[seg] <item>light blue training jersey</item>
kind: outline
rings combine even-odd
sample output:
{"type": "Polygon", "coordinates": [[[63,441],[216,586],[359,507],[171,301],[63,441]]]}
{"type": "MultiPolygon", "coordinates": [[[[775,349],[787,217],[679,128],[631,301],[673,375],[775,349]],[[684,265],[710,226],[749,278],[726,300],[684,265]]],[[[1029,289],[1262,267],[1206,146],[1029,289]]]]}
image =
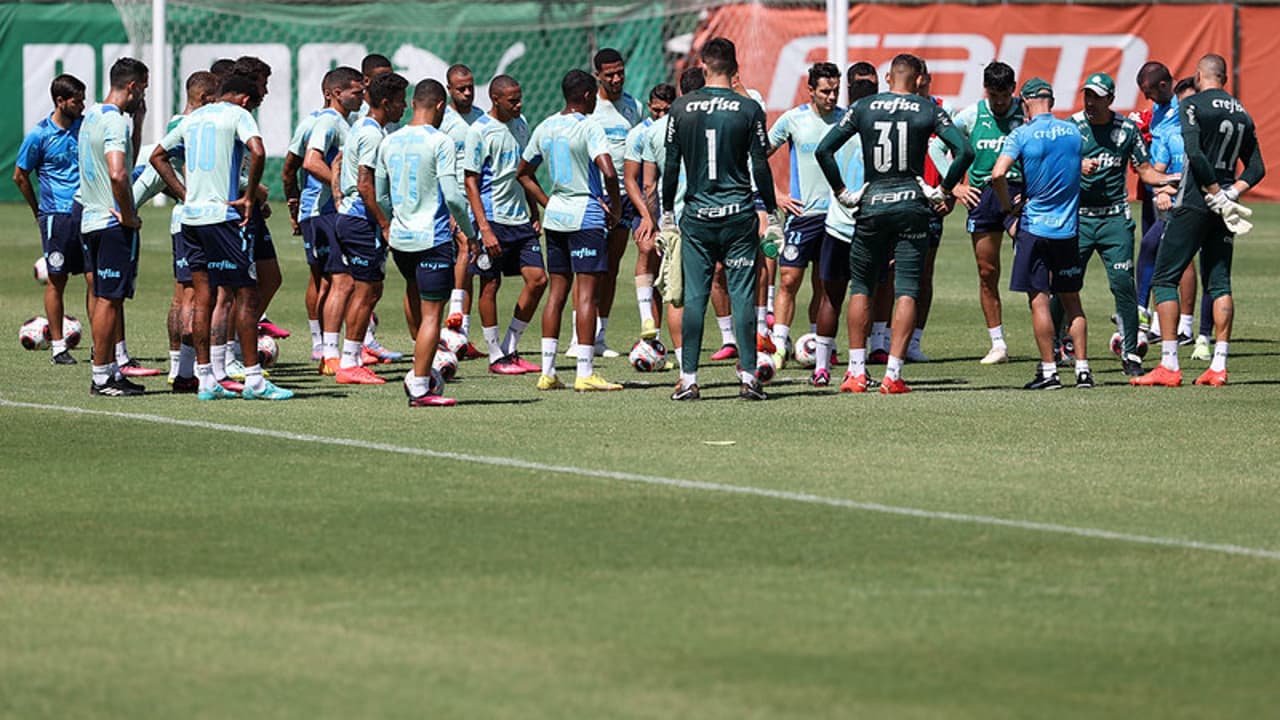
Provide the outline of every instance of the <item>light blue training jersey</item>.
{"type": "Polygon", "coordinates": [[[524,117],[518,117],[507,123],[503,123],[487,113],[470,125],[467,131],[462,172],[477,174],[483,210],[489,221],[508,226],[528,224],[531,219],[525,190],[516,178],[521,156],[530,141],[530,131],[524,117]]]}
{"type": "Polygon", "coordinates": [[[112,212],[120,210],[113,193],[107,163],[107,153],[122,152],[124,167],[131,167],[134,161],[132,142],[132,123],[117,106],[99,103],[88,108],[83,115],[78,144],[78,156],[81,178],[77,198],[83,207],[81,232],[88,233],[119,225],[112,212]]]}
{"type": "Polygon", "coordinates": [[[378,149],[375,180],[379,202],[390,209],[390,232],[387,242],[392,249],[408,252],[424,251],[453,241],[449,223],[450,214],[440,182],[442,176],[449,178],[449,186],[456,193],[456,154],[453,141],[447,134],[429,125],[409,125],[386,137],[378,149]]]}
{"type": "Polygon", "coordinates": [[[1022,161],[1026,203],[1022,212],[1020,228],[1040,237],[1051,239],[1067,239],[1077,237],[1083,139],[1075,123],[1057,119],[1049,112],[1033,117],[1030,122],[1015,129],[1007,137],[1001,151],[1002,156],[1022,161]]]}
{"type": "Polygon", "coordinates": [[[820,215],[828,210],[830,199],[830,188],[817,162],[815,154],[818,145],[827,134],[840,121],[845,109],[837,107],[827,116],[820,115],[812,105],[806,103],[783,113],[769,131],[768,138],[771,148],[778,148],[785,144],[789,146],[790,181],[789,186],[790,197],[803,205],[803,215],[820,215]]]}
{"type": "MultiPolygon", "coordinates": [[[[656,164],[659,179],[665,165],[667,129],[669,121],[669,114],[653,123],[646,134],[646,146],[641,159],[645,162],[656,164]]],[[[677,192],[673,208],[673,212],[677,225],[683,213],[685,195],[687,191],[687,182],[683,157],[677,184],[677,192]]],[[[660,178],[658,182],[660,191],[661,183],[660,178]]]]}
{"type": "Polygon", "coordinates": [[[43,214],[66,214],[71,212],[73,202],[80,183],[79,156],[79,135],[84,118],[78,118],[67,128],[62,128],[54,123],[51,115],[40,121],[32,131],[26,135],[20,147],[15,165],[22,170],[35,173],[35,179],[38,185],[38,213],[43,214]]]}
{"type": "Polygon", "coordinates": [[[372,118],[365,115],[353,126],[342,149],[343,159],[341,169],[340,180],[343,197],[338,211],[344,215],[367,219],[367,209],[363,200],[359,193],[357,184],[359,167],[377,168],[378,149],[386,134],[382,126],[372,118]]]}
{"type": "Polygon", "coordinates": [[[634,97],[624,92],[616,102],[603,98],[597,98],[597,105],[590,117],[603,129],[608,142],[609,152],[613,161],[618,177],[622,179],[627,137],[631,129],[640,123],[645,114],[642,104],[634,97]]]}
{"type": "MultiPolygon", "coordinates": [[[[313,114],[314,118],[306,140],[303,157],[312,150],[319,151],[326,165],[331,165],[347,139],[349,127],[342,114],[331,108],[325,108],[313,114]]],[[[299,215],[300,220],[336,213],[337,209],[330,184],[307,172],[305,185],[301,193],[299,215]]]]}
{"type": "Polygon", "coordinates": [[[592,119],[578,113],[552,115],[538,125],[523,153],[523,160],[535,165],[547,160],[550,185],[547,194],[549,199],[543,219],[544,228],[560,232],[572,232],[606,227],[605,202],[602,176],[594,160],[611,152],[604,130],[592,119]]]}
{"type": "Polygon", "coordinates": [[[239,212],[227,203],[241,197],[241,170],[247,155],[246,144],[254,138],[261,138],[258,126],[252,115],[242,107],[225,101],[202,106],[184,118],[167,134],[160,144],[168,152],[180,146],[184,147],[186,196],[182,221],[184,225],[202,226],[242,220],[239,212]]]}

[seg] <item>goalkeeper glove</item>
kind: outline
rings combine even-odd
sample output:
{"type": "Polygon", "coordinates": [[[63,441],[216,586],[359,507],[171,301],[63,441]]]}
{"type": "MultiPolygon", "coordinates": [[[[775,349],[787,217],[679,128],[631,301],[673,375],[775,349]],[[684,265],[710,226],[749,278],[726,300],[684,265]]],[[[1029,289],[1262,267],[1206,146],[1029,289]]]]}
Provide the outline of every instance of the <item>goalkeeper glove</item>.
{"type": "Polygon", "coordinates": [[[856,213],[859,208],[862,197],[868,185],[864,183],[857,191],[853,191],[846,187],[837,195],[837,201],[843,206],[856,213]]]}

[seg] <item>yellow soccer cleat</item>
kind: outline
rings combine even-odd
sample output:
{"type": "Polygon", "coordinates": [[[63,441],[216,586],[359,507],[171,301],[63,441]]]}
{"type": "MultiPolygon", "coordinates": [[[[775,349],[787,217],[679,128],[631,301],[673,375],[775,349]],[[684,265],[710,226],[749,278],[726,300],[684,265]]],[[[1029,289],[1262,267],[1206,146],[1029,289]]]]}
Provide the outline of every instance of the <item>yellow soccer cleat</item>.
{"type": "Polygon", "coordinates": [[[547,391],[552,390],[563,389],[566,387],[557,376],[541,375],[536,385],[537,389],[541,391],[547,391]]]}
{"type": "Polygon", "coordinates": [[[581,392],[616,391],[623,390],[623,385],[610,382],[601,377],[598,373],[594,373],[586,378],[579,377],[575,379],[574,387],[575,391],[581,392]]]}
{"type": "Polygon", "coordinates": [[[658,337],[659,331],[654,320],[650,319],[643,320],[640,336],[642,340],[652,340],[658,337]]]}

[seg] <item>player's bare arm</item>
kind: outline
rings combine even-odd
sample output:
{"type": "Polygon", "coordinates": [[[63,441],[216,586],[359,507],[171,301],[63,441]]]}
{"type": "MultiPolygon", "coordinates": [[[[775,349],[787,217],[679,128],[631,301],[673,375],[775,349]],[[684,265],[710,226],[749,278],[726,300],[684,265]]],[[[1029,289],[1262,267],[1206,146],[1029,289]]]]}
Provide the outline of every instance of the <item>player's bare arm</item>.
{"type": "Polygon", "coordinates": [[[475,218],[475,224],[479,231],[479,237],[488,256],[492,258],[498,258],[501,254],[501,245],[485,214],[481,196],[480,177],[478,173],[467,171],[464,179],[466,199],[475,218]]]}

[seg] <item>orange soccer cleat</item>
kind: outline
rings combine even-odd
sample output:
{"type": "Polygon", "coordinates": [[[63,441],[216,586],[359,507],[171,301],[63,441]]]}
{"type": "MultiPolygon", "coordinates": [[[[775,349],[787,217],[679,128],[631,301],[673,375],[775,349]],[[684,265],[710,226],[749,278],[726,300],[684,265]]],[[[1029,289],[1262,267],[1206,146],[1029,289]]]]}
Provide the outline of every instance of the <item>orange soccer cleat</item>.
{"type": "Polygon", "coordinates": [[[1135,386],[1150,386],[1179,387],[1182,383],[1182,375],[1180,370],[1171,370],[1162,365],[1158,365],[1149,372],[1141,376],[1130,378],[1130,385],[1135,386]]]}
{"type": "Polygon", "coordinates": [[[1207,386],[1220,387],[1227,384],[1228,377],[1226,369],[1219,371],[1208,369],[1195,380],[1194,384],[1200,386],[1207,386]]]}

